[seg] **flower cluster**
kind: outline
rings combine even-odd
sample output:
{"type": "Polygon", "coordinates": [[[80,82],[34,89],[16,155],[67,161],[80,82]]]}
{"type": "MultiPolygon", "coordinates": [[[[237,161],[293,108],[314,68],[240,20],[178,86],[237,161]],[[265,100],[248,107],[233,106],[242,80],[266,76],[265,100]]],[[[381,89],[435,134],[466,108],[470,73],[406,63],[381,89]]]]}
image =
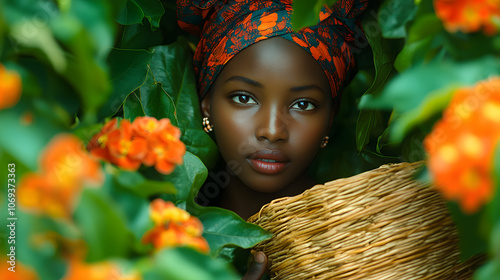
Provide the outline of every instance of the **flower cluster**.
{"type": "Polygon", "coordinates": [[[150,216],[155,225],[153,228],[146,232],[141,241],[146,244],[151,243],[157,250],[170,247],[179,246],[186,246],[194,248],[201,252],[209,252],[209,246],[205,239],[201,236],[203,231],[203,227],[201,223],[197,218],[192,216],[184,210],[176,207],[172,202],[159,199],[154,199],[150,205],[150,216]]]}
{"type": "Polygon", "coordinates": [[[52,139],[43,152],[40,159],[41,172],[37,173],[29,173],[22,177],[18,190],[20,206],[27,210],[57,218],[69,218],[75,205],[75,201],[80,193],[84,185],[97,185],[101,184],[104,178],[100,164],[89,156],[84,148],[84,144],[76,136],[69,134],[61,134],[52,139]]]}
{"type": "Polygon", "coordinates": [[[424,141],[424,146],[429,155],[428,166],[436,185],[448,199],[460,200],[463,211],[467,213],[472,213],[476,211],[486,202],[490,199],[493,193],[493,164],[495,147],[500,144],[500,76],[479,83],[473,88],[462,88],[456,91],[451,102],[448,107],[443,113],[443,118],[437,122],[432,131],[424,141]]]}
{"type": "Polygon", "coordinates": [[[13,106],[19,101],[21,93],[21,87],[22,83],[19,74],[15,72],[6,70],[4,66],[0,63],[0,109],[8,108],[13,106]]]}
{"type": "Polygon", "coordinates": [[[496,0],[435,0],[434,5],[437,17],[442,20],[445,27],[448,31],[453,32],[461,31],[465,33],[470,33],[479,31],[482,29],[485,34],[490,35],[495,35],[500,29],[500,1],[496,0]]]}
{"type": "Polygon", "coordinates": [[[186,151],[186,147],[180,140],[180,129],[172,125],[169,119],[164,119],[158,120],[154,117],[137,117],[132,123],[126,119],[119,121],[115,118],[105,124],[101,131],[95,135],[90,141],[87,147],[91,154],[106,161],[116,165],[124,169],[135,171],[143,164],[149,166],[155,166],[156,170],[163,174],[170,174],[175,168],[175,166],[183,163],[183,157],[186,151]]]}
{"type": "Polygon", "coordinates": [[[97,263],[88,264],[76,258],[70,261],[66,274],[61,280],[107,280],[111,279],[116,280],[141,280],[142,278],[139,274],[134,271],[128,272],[130,273],[125,273],[121,267],[115,263],[108,261],[97,263]]]}

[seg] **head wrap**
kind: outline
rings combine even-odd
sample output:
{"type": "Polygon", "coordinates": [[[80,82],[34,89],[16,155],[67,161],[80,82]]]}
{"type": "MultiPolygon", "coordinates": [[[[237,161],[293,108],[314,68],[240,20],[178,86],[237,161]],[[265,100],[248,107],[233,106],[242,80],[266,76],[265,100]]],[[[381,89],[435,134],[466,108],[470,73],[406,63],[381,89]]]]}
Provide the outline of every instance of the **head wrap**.
{"type": "Polygon", "coordinates": [[[201,37],[194,55],[193,62],[198,81],[198,92],[202,99],[226,63],[239,52],[252,44],[271,37],[279,36],[297,44],[307,51],[317,60],[327,77],[329,82],[333,99],[337,97],[343,88],[351,79],[355,70],[355,62],[353,56],[353,49],[357,36],[364,36],[356,19],[368,4],[368,0],[338,0],[330,10],[325,4],[320,13],[320,22],[315,26],[304,28],[298,32],[293,32],[291,22],[292,0],[177,0],[177,9],[178,23],[181,28],[201,37]]]}

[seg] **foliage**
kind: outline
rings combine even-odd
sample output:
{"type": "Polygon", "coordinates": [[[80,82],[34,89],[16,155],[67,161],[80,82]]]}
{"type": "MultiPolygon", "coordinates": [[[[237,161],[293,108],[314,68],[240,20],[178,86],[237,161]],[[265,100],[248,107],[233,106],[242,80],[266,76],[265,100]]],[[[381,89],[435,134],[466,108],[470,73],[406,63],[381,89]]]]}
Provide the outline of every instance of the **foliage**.
{"type": "MultiPolygon", "coordinates": [[[[10,199],[19,202],[13,212],[1,211],[2,220],[16,217],[16,264],[20,279],[109,279],[109,275],[121,279],[238,279],[239,275],[228,262],[246,260],[238,252],[270,237],[261,227],[247,223],[231,211],[214,207],[202,207],[194,202],[194,198],[217,160],[218,152],[213,140],[203,131],[191,58],[196,39],[177,28],[174,0],[88,0],[58,1],[0,0],[0,152],[0,178],[8,178],[12,186],[0,190],[0,199],[5,210],[10,199]],[[112,119],[131,124],[149,116],[178,128],[186,152],[166,169],[156,168],[150,159],[130,153],[134,167],[127,170],[117,167],[119,157],[128,152],[120,141],[115,141],[113,155],[98,163],[88,159],[84,148],[93,138],[95,147],[107,144],[95,137],[112,119]],[[187,212],[190,217],[170,228],[170,221],[157,224],[149,216],[152,199],[171,201],[177,214],[187,212]],[[210,253],[179,245],[194,244],[187,236],[194,237],[198,245],[208,243],[210,253]],[[160,237],[173,233],[179,241],[168,245],[160,237]],[[93,165],[99,166],[88,174],[82,171],[93,165]],[[203,225],[202,239],[198,234],[199,222],[203,225]],[[67,142],[53,142],[69,136],[67,142]],[[152,243],[166,248],[154,249],[152,243]]],[[[478,82],[500,73],[498,7],[489,7],[478,20],[471,20],[463,13],[473,1],[461,1],[456,7],[445,5],[440,0],[404,1],[382,0],[372,2],[362,21],[367,41],[358,43],[356,53],[359,63],[359,73],[344,93],[343,101],[331,134],[332,142],[317,158],[311,169],[320,182],[353,175],[387,162],[425,160],[430,155],[423,148],[424,137],[428,136],[458,90],[472,87],[478,82]]],[[[464,213],[456,202],[450,202],[450,210],[459,228],[463,257],[486,251],[490,259],[476,274],[476,279],[493,279],[500,276],[499,248],[500,214],[500,145],[497,140],[490,162],[480,162],[488,171],[495,188],[480,209],[472,215],[464,213]]],[[[334,0],[295,1],[292,18],[295,30],[316,23],[322,6],[335,4],[334,0]]],[[[4,258],[12,252],[9,246],[2,248],[2,274],[9,264],[4,258]]],[[[430,169],[422,173],[434,180],[436,174],[430,169]]],[[[1,231],[4,237],[10,235],[5,227],[1,231]]],[[[483,139],[492,139],[492,134],[485,133],[483,139]]]]}
{"type": "MultiPolygon", "coordinates": [[[[194,204],[194,196],[207,176],[207,169],[214,165],[218,154],[216,146],[202,128],[195,82],[191,62],[193,39],[178,30],[175,20],[175,2],[154,0],[76,1],[23,1],[0,1],[0,65],[1,97],[0,125],[5,133],[0,139],[1,178],[12,178],[12,188],[2,188],[1,199],[6,211],[9,199],[18,201],[11,214],[2,211],[2,218],[16,217],[15,259],[19,277],[37,279],[126,279],[240,279],[239,275],[232,266],[218,256],[222,249],[238,247],[249,248],[270,236],[260,227],[247,223],[234,213],[218,208],[206,208],[194,204]],[[170,217],[168,213],[186,213],[190,219],[157,221],[158,211],[170,217]],[[175,204],[158,210],[158,197],[155,204],[150,200],[160,196],[175,204]],[[90,154],[84,148],[89,144],[90,154]]],[[[11,247],[2,246],[2,273],[8,272],[5,259],[11,247]]]]}

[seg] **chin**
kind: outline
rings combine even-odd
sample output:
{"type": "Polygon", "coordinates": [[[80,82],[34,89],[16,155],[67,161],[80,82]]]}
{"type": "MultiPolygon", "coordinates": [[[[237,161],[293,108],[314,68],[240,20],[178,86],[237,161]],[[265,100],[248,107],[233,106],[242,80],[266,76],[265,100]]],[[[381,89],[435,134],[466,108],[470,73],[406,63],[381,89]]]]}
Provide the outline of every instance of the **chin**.
{"type": "Polygon", "coordinates": [[[278,178],[274,178],[271,180],[260,180],[258,181],[252,180],[252,182],[247,182],[243,181],[246,186],[251,189],[258,192],[267,193],[275,193],[283,190],[291,183],[285,181],[278,178]]]}

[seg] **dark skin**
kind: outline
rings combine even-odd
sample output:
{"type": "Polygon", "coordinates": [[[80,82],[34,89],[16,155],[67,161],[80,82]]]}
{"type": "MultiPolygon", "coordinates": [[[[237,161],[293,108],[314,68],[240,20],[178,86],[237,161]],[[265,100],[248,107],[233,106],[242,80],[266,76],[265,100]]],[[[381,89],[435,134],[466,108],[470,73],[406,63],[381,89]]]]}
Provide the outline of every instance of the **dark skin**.
{"type": "MultiPolygon", "coordinates": [[[[258,212],[263,205],[277,198],[296,195],[313,186],[314,182],[306,170],[319,150],[323,138],[327,135],[333,121],[334,115],[329,84],[325,74],[315,59],[299,46],[282,38],[276,37],[253,44],[239,53],[229,61],[214,82],[209,92],[202,101],[202,114],[209,118],[214,127],[214,135],[222,157],[235,174],[231,178],[229,184],[223,193],[220,207],[232,210],[245,219],[258,212]]],[[[253,264],[243,279],[260,279],[266,269],[267,257],[260,252],[255,255],[253,264]]]]}

